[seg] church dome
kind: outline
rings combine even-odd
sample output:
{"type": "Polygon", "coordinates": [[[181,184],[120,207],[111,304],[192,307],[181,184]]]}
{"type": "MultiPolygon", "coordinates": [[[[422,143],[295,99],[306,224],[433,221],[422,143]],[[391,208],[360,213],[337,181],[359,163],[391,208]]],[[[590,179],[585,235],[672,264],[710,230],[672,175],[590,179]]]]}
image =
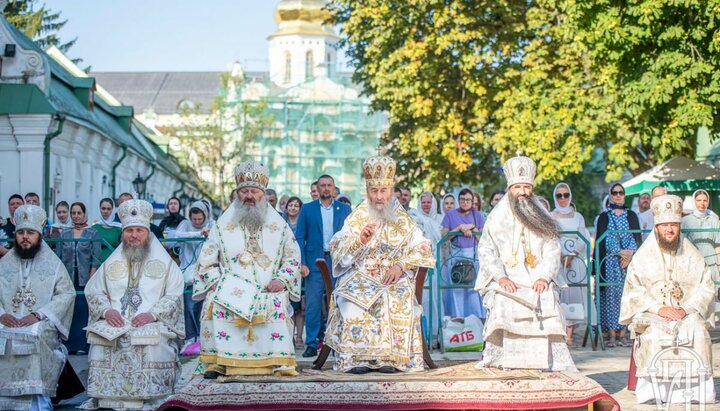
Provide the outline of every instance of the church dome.
{"type": "Polygon", "coordinates": [[[300,21],[322,25],[325,20],[330,17],[330,12],[325,9],[326,3],[324,0],[281,0],[275,12],[275,19],[278,24],[282,24],[282,22],[291,22],[300,21]]]}
{"type": "Polygon", "coordinates": [[[327,0],[281,0],[278,5],[275,12],[275,20],[278,25],[278,30],[270,36],[270,38],[281,35],[298,34],[304,34],[319,35],[337,37],[332,28],[328,27],[323,24],[331,15],[330,11],[326,10],[327,0]]]}

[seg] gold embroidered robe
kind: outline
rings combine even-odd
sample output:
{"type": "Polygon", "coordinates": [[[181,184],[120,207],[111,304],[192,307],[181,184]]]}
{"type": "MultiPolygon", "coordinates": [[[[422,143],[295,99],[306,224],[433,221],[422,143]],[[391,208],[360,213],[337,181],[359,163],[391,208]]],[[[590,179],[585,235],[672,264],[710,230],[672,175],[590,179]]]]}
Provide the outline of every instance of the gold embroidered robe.
{"type": "Polygon", "coordinates": [[[335,234],[330,244],[333,264],[333,275],[339,277],[333,294],[334,302],[330,309],[325,342],[338,353],[334,369],[346,371],[354,367],[363,366],[375,369],[388,365],[403,371],[417,371],[423,369],[422,347],[420,317],[422,310],[415,298],[415,276],[418,267],[433,267],[435,263],[430,242],[426,239],[409,214],[397,202],[394,211],[398,217],[395,222],[378,225],[374,236],[367,245],[362,245],[359,240],[362,229],[369,223],[367,202],[363,202],[348,216],[341,231],[335,234]],[[397,263],[403,266],[403,274],[397,283],[387,286],[380,283],[384,270],[380,269],[376,278],[369,273],[370,266],[389,267],[397,263]]]}
{"type": "Polygon", "coordinates": [[[200,360],[205,370],[219,372],[227,376],[268,374],[295,375],[296,362],[289,300],[300,301],[300,249],[289,226],[275,210],[268,208],[265,223],[256,239],[234,220],[236,203],[233,203],[211,230],[200,254],[195,275],[193,296],[195,300],[204,300],[201,328],[201,353],[200,360]],[[275,293],[267,291],[266,286],[274,279],[281,281],[285,286],[285,290],[275,293]],[[257,244],[261,253],[253,252],[252,241],[257,244]]]}
{"type": "MultiPolygon", "coordinates": [[[[621,304],[619,320],[621,324],[628,324],[634,339],[635,351],[634,357],[637,369],[638,385],[636,396],[641,403],[658,396],[663,397],[658,389],[662,384],[657,383],[667,376],[681,375],[694,386],[693,400],[704,402],[714,399],[714,389],[712,381],[712,352],[710,336],[708,330],[714,327],[714,286],[711,270],[707,267],[703,256],[685,236],[681,236],[681,244],[675,256],[662,252],[654,235],[650,235],[633,257],[628,269],[621,304]],[[668,321],[659,316],[657,311],[664,306],[682,307],[688,316],[679,321],[668,321]],[[706,369],[703,381],[698,380],[700,366],[706,369]],[[674,346],[676,337],[678,346],[683,349],[662,351],[674,346]],[[655,384],[655,393],[651,386],[655,384]]],[[[679,388],[685,388],[682,382],[679,388]]],[[[679,397],[676,401],[685,401],[679,397]]]]}
{"type": "MultiPolygon", "coordinates": [[[[90,350],[88,354],[89,368],[87,394],[91,399],[82,406],[87,409],[99,408],[152,409],[173,393],[179,369],[179,339],[184,338],[183,274],[158,240],[151,236],[151,247],[149,255],[141,268],[138,287],[142,302],[137,308],[127,307],[123,315],[123,297],[128,287],[131,267],[122,253],[122,243],[110,256],[90,279],[85,289],[89,310],[89,328],[105,325],[104,313],[111,308],[117,310],[123,317],[129,331],[112,339],[104,338],[96,333],[88,331],[90,350]],[[157,320],[142,327],[133,327],[129,325],[134,316],[145,311],[154,314],[157,320]]],[[[106,325],[108,329],[116,328],[106,325]]]]}
{"type": "Polygon", "coordinates": [[[21,303],[16,312],[12,300],[21,282],[21,268],[22,260],[12,251],[0,259],[0,314],[9,313],[19,319],[34,311],[40,313],[45,318],[31,327],[9,328],[0,325],[0,410],[10,409],[15,410],[30,409],[33,395],[55,396],[57,382],[66,360],[67,352],[60,339],[67,339],[72,318],[75,296],[75,290],[65,267],[45,242],[33,260],[27,282],[37,300],[31,310],[21,303]]]}

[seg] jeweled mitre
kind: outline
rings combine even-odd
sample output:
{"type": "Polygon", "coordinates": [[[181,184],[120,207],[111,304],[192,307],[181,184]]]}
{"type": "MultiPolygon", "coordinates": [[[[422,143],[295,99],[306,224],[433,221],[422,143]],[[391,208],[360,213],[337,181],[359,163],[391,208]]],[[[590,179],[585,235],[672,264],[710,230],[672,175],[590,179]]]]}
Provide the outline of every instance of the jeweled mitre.
{"type": "Polygon", "coordinates": [[[393,186],[396,169],[396,162],[391,157],[378,155],[366,159],[363,165],[364,175],[367,187],[374,187],[393,186]]]}
{"type": "Polygon", "coordinates": [[[46,222],[46,212],[40,207],[33,205],[24,205],[17,208],[14,213],[15,227],[16,231],[22,229],[28,229],[33,230],[39,233],[42,233],[42,229],[46,222]]]}
{"type": "Polygon", "coordinates": [[[258,188],[264,190],[266,189],[269,181],[269,168],[260,162],[250,160],[242,163],[235,168],[235,177],[237,188],[248,187],[258,188]]]}
{"type": "Polygon", "coordinates": [[[124,202],[119,206],[117,214],[122,224],[123,229],[136,226],[149,229],[151,220],[154,212],[152,205],[148,201],[137,199],[132,199],[124,202]]]}
{"type": "Polygon", "coordinates": [[[682,213],[683,207],[681,198],[675,195],[662,195],[652,200],[651,205],[655,225],[665,223],[682,223],[682,213]]]}
{"type": "Polygon", "coordinates": [[[507,188],[515,184],[519,184],[523,183],[533,185],[533,187],[536,173],[536,165],[534,161],[528,157],[522,156],[519,156],[508,159],[503,166],[503,171],[507,181],[507,188]]]}

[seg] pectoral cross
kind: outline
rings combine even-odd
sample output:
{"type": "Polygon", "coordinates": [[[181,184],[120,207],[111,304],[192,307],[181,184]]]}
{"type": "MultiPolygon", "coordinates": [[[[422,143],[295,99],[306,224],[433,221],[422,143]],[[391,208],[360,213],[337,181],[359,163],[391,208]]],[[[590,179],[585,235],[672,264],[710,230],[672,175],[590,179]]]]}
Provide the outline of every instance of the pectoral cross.
{"type": "Polygon", "coordinates": [[[527,250],[525,257],[525,263],[531,268],[535,268],[535,267],[537,263],[537,259],[532,253],[530,250],[527,250]]]}

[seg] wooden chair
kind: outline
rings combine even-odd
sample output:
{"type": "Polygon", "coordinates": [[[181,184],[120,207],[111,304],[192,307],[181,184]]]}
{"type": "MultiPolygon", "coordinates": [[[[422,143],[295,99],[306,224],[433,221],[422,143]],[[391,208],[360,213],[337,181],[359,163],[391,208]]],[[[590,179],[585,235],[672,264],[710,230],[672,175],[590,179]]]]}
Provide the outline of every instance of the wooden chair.
{"type": "MultiPolygon", "coordinates": [[[[332,279],[330,269],[325,259],[319,257],[315,262],[320,271],[324,282],[326,295],[326,303],[329,308],[330,302],[333,290],[332,279]]],[[[415,286],[415,293],[418,304],[422,303],[424,285],[427,272],[427,268],[421,267],[417,271],[415,286]]],[[[317,358],[313,363],[313,370],[321,370],[325,363],[331,351],[330,346],[324,344],[317,358]]],[[[421,335],[423,354],[423,358],[425,362],[430,369],[434,369],[438,368],[430,356],[424,336],[421,335]]]]}

